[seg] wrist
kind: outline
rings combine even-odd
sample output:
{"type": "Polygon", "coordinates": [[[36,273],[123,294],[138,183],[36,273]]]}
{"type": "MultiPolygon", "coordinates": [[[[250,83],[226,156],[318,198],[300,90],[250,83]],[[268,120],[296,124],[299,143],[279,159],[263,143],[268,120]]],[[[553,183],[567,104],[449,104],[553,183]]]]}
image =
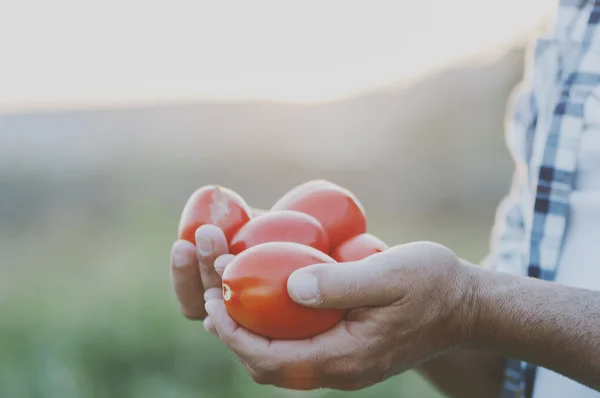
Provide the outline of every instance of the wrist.
{"type": "Polygon", "coordinates": [[[431,265],[435,264],[433,271],[435,276],[430,276],[428,283],[432,289],[431,294],[437,296],[442,323],[433,333],[445,349],[452,349],[461,347],[468,348],[475,341],[476,327],[479,311],[477,298],[480,287],[481,280],[476,273],[478,267],[472,265],[460,259],[449,249],[438,244],[429,245],[426,250],[430,257],[429,262],[426,269],[432,270],[431,265]]]}
{"type": "Polygon", "coordinates": [[[510,340],[514,338],[512,331],[523,329],[516,325],[519,304],[514,300],[523,293],[519,290],[526,281],[508,274],[498,272],[476,266],[471,266],[470,271],[473,289],[472,294],[473,317],[470,341],[470,345],[475,348],[495,350],[504,344],[506,340],[510,340]]]}
{"type": "Polygon", "coordinates": [[[459,259],[458,262],[461,276],[459,285],[462,293],[459,307],[459,313],[457,317],[459,321],[457,327],[460,338],[461,345],[467,348],[479,346],[479,327],[482,309],[481,308],[481,293],[484,282],[481,276],[479,267],[459,259]]]}

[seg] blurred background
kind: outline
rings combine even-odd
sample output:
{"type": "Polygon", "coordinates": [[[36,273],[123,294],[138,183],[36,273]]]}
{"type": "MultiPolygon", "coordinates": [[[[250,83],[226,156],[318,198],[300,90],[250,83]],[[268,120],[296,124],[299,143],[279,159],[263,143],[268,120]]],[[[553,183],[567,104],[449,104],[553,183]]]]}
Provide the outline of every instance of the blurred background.
{"type": "Polygon", "coordinates": [[[107,0],[101,2],[0,0],[0,398],[75,397],[442,397],[412,371],[357,393],[341,393],[327,390],[301,393],[255,385],[218,341],[204,332],[201,323],[183,319],[171,291],[168,260],[181,209],[190,193],[204,184],[219,183],[240,192],[252,206],[267,208],[294,185],[315,178],[329,179],[355,192],[367,210],[370,230],[392,245],[420,239],[439,241],[474,263],[486,254],[495,208],[508,187],[512,166],[503,138],[504,120],[510,93],[523,77],[526,43],[549,23],[553,0],[359,1],[176,1],[162,2],[107,0]]]}

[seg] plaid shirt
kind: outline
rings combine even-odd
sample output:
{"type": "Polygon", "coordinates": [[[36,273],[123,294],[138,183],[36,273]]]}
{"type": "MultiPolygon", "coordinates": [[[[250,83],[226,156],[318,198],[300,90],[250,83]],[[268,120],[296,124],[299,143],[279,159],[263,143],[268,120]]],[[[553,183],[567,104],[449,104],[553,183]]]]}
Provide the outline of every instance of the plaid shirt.
{"type": "MultiPolygon", "coordinates": [[[[598,95],[600,86],[600,0],[561,0],[552,33],[547,37],[537,39],[533,47],[532,62],[527,69],[527,77],[517,91],[507,128],[507,142],[515,163],[515,172],[510,193],[500,205],[492,235],[491,251],[484,263],[498,271],[550,280],[554,280],[557,268],[569,210],[569,200],[577,170],[579,143],[585,124],[585,102],[589,95],[598,95]]],[[[536,366],[515,360],[508,360],[501,398],[532,397],[536,366]]]]}

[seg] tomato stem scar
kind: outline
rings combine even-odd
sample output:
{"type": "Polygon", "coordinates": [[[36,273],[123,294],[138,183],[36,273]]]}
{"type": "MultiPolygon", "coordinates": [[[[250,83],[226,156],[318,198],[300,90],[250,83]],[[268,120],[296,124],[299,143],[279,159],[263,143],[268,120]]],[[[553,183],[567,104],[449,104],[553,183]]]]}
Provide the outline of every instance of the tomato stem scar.
{"type": "Polygon", "coordinates": [[[232,293],[231,289],[228,285],[224,283],[223,286],[223,297],[225,301],[229,301],[231,299],[232,293]]]}

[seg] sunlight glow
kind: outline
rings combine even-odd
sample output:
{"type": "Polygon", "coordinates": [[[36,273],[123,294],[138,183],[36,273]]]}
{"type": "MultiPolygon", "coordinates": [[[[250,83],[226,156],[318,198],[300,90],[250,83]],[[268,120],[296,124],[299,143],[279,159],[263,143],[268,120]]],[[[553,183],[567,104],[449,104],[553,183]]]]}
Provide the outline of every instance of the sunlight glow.
{"type": "Polygon", "coordinates": [[[0,0],[0,112],[21,109],[128,104],[165,101],[265,99],[283,101],[324,101],[351,95],[380,86],[410,82],[464,57],[491,53],[530,34],[555,2],[548,0],[484,0],[306,1],[259,0],[247,1],[152,1],[108,0],[93,2],[61,0],[50,1],[0,0]]]}

